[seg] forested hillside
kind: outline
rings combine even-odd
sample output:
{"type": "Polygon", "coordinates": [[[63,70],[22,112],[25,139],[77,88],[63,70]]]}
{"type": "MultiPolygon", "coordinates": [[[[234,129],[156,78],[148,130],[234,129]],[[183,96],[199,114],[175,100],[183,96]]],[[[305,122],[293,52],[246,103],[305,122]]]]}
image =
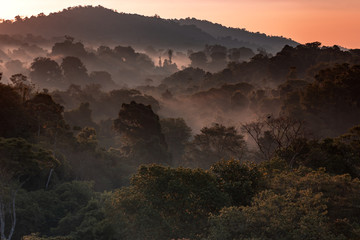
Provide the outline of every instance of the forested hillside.
{"type": "MultiPolygon", "coordinates": [[[[0,53],[0,239],[12,240],[139,239],[206,239],[210,240],[257,239],[347,239],[360,240],[360,49],[344,50],[337,46],[323,46],[317,42],[294,46],[286,45],[276,54],[243,46],[229,46],[199,42],[200,48],[186,52],[153,47],[143,51],[124,44],[93,46],[78,38],[68,35],[47,46],[32,42],[30,35],[16,40],[7,38],[10,47],[0,53]]],[[[48,19],[50,32],[52,19],[69,15],[74,12],[101,11],[108,13],[107,9],[86,7],[71,9],[47,17],[41,16],[0,25],[23,27],[48,19]]],[[[199,31],[195,26],[182,26],[172,21],[176,29],[199,31]]],[[[130,17],[113,12],[106,17],[130,17]]],[[[152,21],[169,24],[168,20],[151,18],[152,21]]],[[[103,32],[100,36],[112,38],[103,32]]],[[[139,32],[141,27],[131,26],[139,32]]],[[[140,21],[143,17],[133,15],[140,21]]],[[[208,36],[204,31],[199,36],[208,36]]]]}
{"type": "Polygon", "coordinates": [[[283,45],[288,45],[295,46],[299,44],[294,41],[283,37],[275,36],[269,36],[263,33],[258,33],[250,32],[245,29],[234,28],[226,27],[220,24],[213,23],[205,20],[200,20],[193,18],[187,18],[185,19],[176,20],[182,25],[194,25],[209,34],[216,38],[219,44],[225,45],[229,47],[235,47],[239,45],[250,48],[255,49],[261,47],[275,53],[282,49],[283,45]]]}
{"type": "Polygon", "coordinates": [[[119,13],[101,6],[95,7],[90,6],[69,8],[57,13],[52,13],[47,16],[43,14],[26,18],[17,17],[15,22],[7,21],[0,23],[0,32],[4,41],[8,40],[5,35],[21,35],[25,36],[29,34],[49,39],[70,35],[92,44],[105,44],[109,45],[118,44],[130,45],[140,48],[145,48],[149,46],[161,48],[189,49],[194,48],[199,48],[207,44],[221,44],[229,47],[244,46],[253,48],[255,50],[260,47],[271,51],[277,51],[286,44],[292,45],[297,44],[293,41],[280,37],[272,37],[257,33],[251,33],[243,30],[241,35],[237,34],[237,30],[230,31],[226,27],[215,25],[222,33],[221,37],[226,38],[234,38],[233,41],[227,41],[219,38],[218,34],[208,28],[204,28],[196,23],[163,19],[158,16],[149,17],[133,14],[119,13]]]}

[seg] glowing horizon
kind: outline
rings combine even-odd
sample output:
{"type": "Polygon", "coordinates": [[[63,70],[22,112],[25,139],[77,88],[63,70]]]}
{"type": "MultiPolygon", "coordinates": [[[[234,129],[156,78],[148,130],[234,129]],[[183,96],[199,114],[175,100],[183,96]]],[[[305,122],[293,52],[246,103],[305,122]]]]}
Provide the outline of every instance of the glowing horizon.
{"type": "Polygon", "coordinates": [[[17,15],[24,16],[22,17],[36,15],[42,12],[46,14],[60,11],[66,8],[81,5],[91,5],[95,6],[99,5],[122,12],[129,13],[134,13],[149,16],[160,15],[160,17],[168,19],[192,17],[199,19],[221,24],[228,27],[243,28],[253,32],[259,32],[274,36],[281,36],[292,39],[298,42],[303,43],[318,41],[327,46],[338,45],[349,48],[360,48],[360,33],[357,26],[360,21],[360,1],[356,0],[262,0],[224,0],[220,2],[215,0],[201,0],[195,1],[185,0],[181,1],[147,0],[132,0],[131,2],[120,0],[98,0],[90,1],[78,0],[74,1],[66,0],[59,2],[51,0],[17,0],[19,1],[8,3],[0,8],[0,19],[12,19],[17,15]]]}

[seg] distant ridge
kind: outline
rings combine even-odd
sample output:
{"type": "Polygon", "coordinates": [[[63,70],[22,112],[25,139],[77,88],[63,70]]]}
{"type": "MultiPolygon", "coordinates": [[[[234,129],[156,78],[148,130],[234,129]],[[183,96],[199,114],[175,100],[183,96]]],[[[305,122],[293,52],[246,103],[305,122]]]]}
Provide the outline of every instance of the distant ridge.
{"type": "Polygon", "coordinates": [[[24,35],[29,34],[38,35],[47,38],[61,37],[65,35],[69,35],[85,42],[103,44],[120,44],[131,45],[137,47],[145,47],[149,46],[169,48],[201,48],[206,44],[221,44],[227,47],[237,47],[246,46],[255,49],[261,47],[271,51],[279,50],[285,45],[296,45],[297,43],[289,39],[278,37],[272,37],[257,33],[251,33],[242,29],[227,28],[221,25],[195,19],[168,20],[157,17],[148,17],[135,14],[129,14],[121,13],[99,6],[95,7],[91,6],[80,6],[66,9],[60,12],[48,14],[48,16],[41,14],[12,22],[7,21],[0,24],[0,34],[12,35],[19,34],[24,35]]]}
{"type": "Polygon", "coordinates": [[[220,24],[215,23],[205,20],[200,20],[193,18],[187,18],[185,19],[175,20],[182,25],[194,25],[214,37],[225,45],[237,44],[241,43],[243,46],[252,48],[257,47],[261,47],[271,51],[276,52],[280,51],[285,45],[296,46],[299,44],[291,39],[277,36],[270,36],[263,33],[256,32],[256,33],[248,31],[245,29],[227,27],[220,24]]]}

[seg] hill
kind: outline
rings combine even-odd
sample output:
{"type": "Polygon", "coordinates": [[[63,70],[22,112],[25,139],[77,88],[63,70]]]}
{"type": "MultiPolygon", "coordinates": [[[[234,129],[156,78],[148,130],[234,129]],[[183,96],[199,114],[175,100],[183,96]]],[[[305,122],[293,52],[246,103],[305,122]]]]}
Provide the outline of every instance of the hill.
{"type": "Polygon", "coordinates": [[[0,24],[0,33],[10,35],[25,35],[30,34],[47,38],[62,37],[65,35],[70,35],[85,42],[101,44],[126,44],[138,47],[145,47],[149,46],[169,48],[181,48],[185,49],[194,48],[201,48],[206,44],[220,44],[230,47],[235,47],[248,46],[254,49],[262,47],[270,51],[279,50],[286,44],[295,46],[296,42],[280,37],[270,37],[263,34],[246,32],[246,30],[227,28],[218,24],[194,19],[176,20],[170,20],[159,18],[158,16],[148,17],[135,14],[120,13],[100,6],[95,7],[89,6],[67,8],[60,12],[54,13],[47,15],[41,14],[24,19],[18,18],[15,22],[7,21],[0,24]]]}
{"type": "Polygon", "coordinates": [[[184,26],[189,25],[193,25],[216,38],[216,39],[220,44],[225,45],[229,47],[236,47],[240,45],[246,47],[252,48],[261,47],[265,49],[274,53],[279,51],[286,45],[295,46],[300,44],[292,40],[283,37],[275,36],[270,36],[263,33],[256,32],[256,33],[248,31],[245,29],[227,27],[220,24],[214,23],[204,20],[200,20],[193,18],[187,18],[183,19],[177,20],[177,22],[184,26]]]}

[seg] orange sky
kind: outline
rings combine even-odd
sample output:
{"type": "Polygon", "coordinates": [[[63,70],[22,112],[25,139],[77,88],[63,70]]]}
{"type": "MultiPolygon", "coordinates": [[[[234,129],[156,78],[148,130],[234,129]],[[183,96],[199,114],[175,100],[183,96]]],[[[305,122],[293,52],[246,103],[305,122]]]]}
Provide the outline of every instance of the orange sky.
{"type": "Polygon", "coordinates": [[[22,0],[10,1],[0,0],[1,4],[0,13],[0,18],[11,19],[16,15],[28,16],[35,15],[41,12],[47,14],[50,12],[58,11],[69,6],[84,5],[102,5],[105,7],[115,9],[120,12],[135,13],[150,16],[157,14],[164,18],[177,18],[194,17],[220,23],[227,26],[243,28],[255,32],[259,31],[271,35],[280,35],[291,38],[301,43],[319,41],[326,45],[331,46],[335,44],[350,48],[360,48],[360,33],[359,29],[360,17],[360,0],[185,0],[181,1],[171,0],[125,0],[64,0],[60,1],[54,0],[22,0]]]}

